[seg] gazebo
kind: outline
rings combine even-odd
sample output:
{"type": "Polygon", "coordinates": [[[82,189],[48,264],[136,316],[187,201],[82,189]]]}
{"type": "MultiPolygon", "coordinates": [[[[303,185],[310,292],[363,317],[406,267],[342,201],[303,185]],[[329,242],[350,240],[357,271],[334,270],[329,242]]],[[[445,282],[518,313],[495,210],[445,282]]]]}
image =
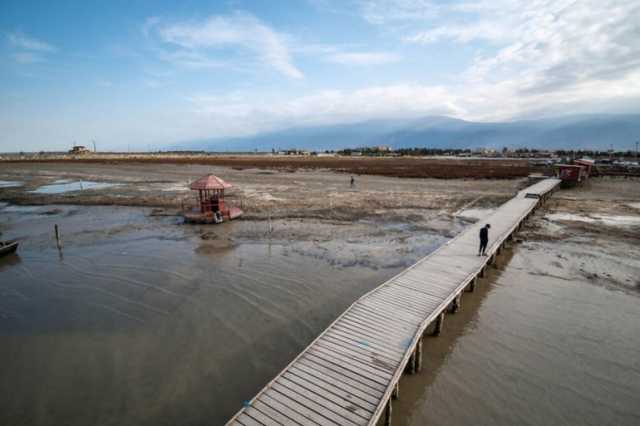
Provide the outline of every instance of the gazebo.
{"type": "Polygon", "coordinates": [[[232,188],[231,184],[216,176],[209,174],[191,183],[190,188],[193,191],[198,191],[197,199],[198,205],[196,209],[189,211],[185,211],[183,215],[186,221],[200,223],[221,223],[224,219],[229,220],[234,219],[240,216],[242,212],[239,208],[225,205],[224,194],[225,189],[232,188]]]}

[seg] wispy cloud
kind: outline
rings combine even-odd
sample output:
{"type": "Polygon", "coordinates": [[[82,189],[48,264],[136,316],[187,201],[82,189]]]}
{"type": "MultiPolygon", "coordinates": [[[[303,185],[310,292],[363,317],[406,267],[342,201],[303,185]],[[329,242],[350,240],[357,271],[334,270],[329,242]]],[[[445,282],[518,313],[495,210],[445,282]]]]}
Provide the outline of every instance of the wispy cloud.
{"type": "Polygon", "coordinates": [[[333,53],[327,57],[327,61],[345,65],[378,65],[391,63],[401,61],[401,56],[395,53],[383,52],[350,52],[346,53],[333,53]]]}
{"type": "Polygon", "coordinates": [[[363,18],[367,21],[373,24],[396,24],[403,21],[422,21],[436,17],[442,7],[438,2],[431,0],[361,0],[358,1],[363,18]]]}
{"type": "Polygon", "coordinates": [[[54,46],[45,42],[26,35],[20,32],[15,32],[7,34],[7,42],[13,52],[11,56],[16,63],[25,65],[37,63],[45,61],[47,55],[56,52],[58,49],[54,46]]]}
{"type": "Polygon", "coordinates": [[[192,66],[222,64],[228,61],[217,59],[230,52],[222,52],[226,48],[236,49],[231,55],[238,55],[244,52],[251,53],[258,62],[273,68],[288,77],[298,79],[303,77],[302,72],[293,64],[285,36],[277,32],[250,14],[238,12],[230,15],[218,16],[211,16],[206,21],[165,24],[159,21],[150,21],[154,24],[148,28],[148,32],[153,30],[164,43],[180,49],[173,53],[173,58],[183,57],[185,65],[192,66]]]}
{"type": "Polygon", "coordinates": [[[29,64],[41,62],[45,59],[42,56],[36,53],[30,52],[19,52],[12,55],[12,56],[16,63],[23,64],[29,64]]]}
{"type": "Polygon", "coordinates": [[[25,50],[39,52],[49,53],[57,51],[56,47],[52,45],[42,41],[19,32],[15,32],[7,34],[7,39],[10,45],[15,48],[25,50]]]}

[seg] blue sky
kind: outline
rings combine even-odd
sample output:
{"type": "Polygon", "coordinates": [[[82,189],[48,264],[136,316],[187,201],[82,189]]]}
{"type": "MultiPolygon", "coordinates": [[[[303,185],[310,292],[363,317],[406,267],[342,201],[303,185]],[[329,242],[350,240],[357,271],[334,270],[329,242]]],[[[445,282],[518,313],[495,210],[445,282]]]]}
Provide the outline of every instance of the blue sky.
{"type": "Polygon", "coordinates": [[[499,0],[459,1],[407,0],[193,1],[79,1],[41,2],[4,0],[0,6],[0,151],[58,150],[95,140],[100,149],[153,149],[195,139],[239,136],[294,126],[342,123],[369,119],[447,115],[470,120],[500,121],[571,113],[640,112],[640,1],[499,0]]]}

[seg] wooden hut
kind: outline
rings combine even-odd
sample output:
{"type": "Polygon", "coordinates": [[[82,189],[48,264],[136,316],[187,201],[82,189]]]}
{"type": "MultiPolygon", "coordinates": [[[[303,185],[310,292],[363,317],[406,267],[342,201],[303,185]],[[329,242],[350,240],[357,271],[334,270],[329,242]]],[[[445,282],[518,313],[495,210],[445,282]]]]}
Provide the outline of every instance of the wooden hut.
{"type": "Polygon", "coordinates": [[[216,176],[209,174],[191,183],[190,188],[193,191],[197,191],[197,206],[183,213],[185,221],[197,223],[219,223],[225,220],[232,220],[242,215],[242,211],[236,207],[225,204],[225,189],[232,188],[231,184],[216,176]]]}

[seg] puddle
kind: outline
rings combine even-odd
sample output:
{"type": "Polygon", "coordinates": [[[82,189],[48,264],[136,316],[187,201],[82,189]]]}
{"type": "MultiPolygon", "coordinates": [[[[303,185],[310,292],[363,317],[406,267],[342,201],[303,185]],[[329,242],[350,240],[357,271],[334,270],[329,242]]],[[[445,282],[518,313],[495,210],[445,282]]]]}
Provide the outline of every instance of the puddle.
{"type": "Polygon", "coordinates": [[[23,186],[23,183],[19,181],[10,181],[0,180],[0,188],[7,188],[18,187],[23,186]]]}
{"type": "Polygon", "coordinates": [[[43,208],[40,206],[28,206],[10,205],[6,204],[5,206],[0,206],[1,207],[3,212],[8,213],[36,213],[43,208]]]}
{"type": "Polygon", "coordinates": [[[30,192],[40,194],[56,194],[68,192],[77,191],[96,189],[101,189],[119,186],[122,184],[117,184],[104,182],[80,181],[58,180],[51,184],[42,186],[30,192]]]}
{"type": "Polygon", "coordinates": [[[568,213],[555,213],[546,215],[545,218],[554,221],[576,221],[580,222],[601,224],[611,226],[640,226],[640,216],[625,216],[603,215],[598,215],[596,214],[588,216],[579,215],[568,213]]]}

